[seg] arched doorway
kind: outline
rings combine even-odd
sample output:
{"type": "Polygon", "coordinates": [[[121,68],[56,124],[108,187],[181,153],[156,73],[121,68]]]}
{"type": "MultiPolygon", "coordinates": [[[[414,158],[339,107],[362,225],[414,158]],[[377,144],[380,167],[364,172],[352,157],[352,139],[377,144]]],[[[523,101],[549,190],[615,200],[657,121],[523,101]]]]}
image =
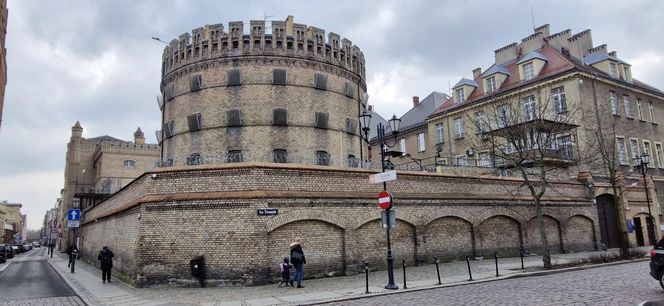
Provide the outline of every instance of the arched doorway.
{"type": "Polygon", "coordinates": [[[603,194],[596,197],[598,218],[601,236],[601,242],[608,248],[618,248],[619,246],[618,239],[617,222],[614,196],[610,194],[603,194]]]}

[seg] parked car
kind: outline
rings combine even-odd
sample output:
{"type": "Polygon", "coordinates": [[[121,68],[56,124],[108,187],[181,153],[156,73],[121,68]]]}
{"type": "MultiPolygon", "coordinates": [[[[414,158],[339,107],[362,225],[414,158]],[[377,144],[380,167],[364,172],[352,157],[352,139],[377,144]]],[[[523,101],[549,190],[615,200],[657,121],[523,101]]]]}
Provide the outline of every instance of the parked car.
{"type": "Polygon", "coordinates": [[[34,242],[32,243],[33,247],[37,247],[35,248],[41,247],[40,243],[38,242],[34,242]]]}
{"type": "Polygon", "coordinates": [[[662,238],[655,246],[650,252],[651,261],[650,262],[650,275],[659,281],[661,287],[664,289],[664,238],[662,238]]]}
{"type": "Polygon", "coordinates": [[[23,245],[27,252],[28,251],[32,250],[33,247],[32,244],[27,244],[23,245]]]}
{"type": "Polygon", "coordinates": [[[17,255],[23,253],[25,250],[17,245],[12,245],[11,248],[12,246],[15,255],[17,255]]]}
{"type": "Polygon", "coordinates": [[[6,258],[4,252],[4,246],[2,252],[0,252],[0,264],[3,263],[5,263],[6,262],[6,258]]]}
{"type": "Polygon", "coordinates": [[[7,259],[15,258],[14,257],[15,253],[11,245],[0,245],[0,251],[4,251],[4,253],[7,259]]]}

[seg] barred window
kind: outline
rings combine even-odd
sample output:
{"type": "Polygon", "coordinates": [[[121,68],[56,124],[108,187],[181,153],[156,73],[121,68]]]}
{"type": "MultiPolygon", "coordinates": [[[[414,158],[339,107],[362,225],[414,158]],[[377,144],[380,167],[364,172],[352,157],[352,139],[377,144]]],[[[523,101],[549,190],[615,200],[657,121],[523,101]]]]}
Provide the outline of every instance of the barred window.
{"type": "Polygon", "coordinates": [[[330,155],[325,151],[316,151],[315,156],[316,154],[316,164],[319,165],[329,165],[330,163],[330,155]]]}
{"type": "Polygon", "coordinates": [[[196,153],[194,153],[189,156],[189,157],[186,158],[186,165],[200,165],[201,163],[201,158],[200,154],[196,153]]]}
{"type": "Polygon", "coordinates": [[[229,163],[234,163],[243,162],[243,155],[241,150],[229,150],[226,157],[226,162],[229,163]]]}
{"type": "Polygon", "coordinates": [[[348,166],[354,168],[359,166],[359,159],[354,156],[355,155],[349,154],[347,159],[348,163],[348,166]]]}
{"type": "Polygon", "coordinates": [[[288,154],[286,150],[282,149],[276,149],[274,150],[273,151],[273,162],[278,163],[287,163],[288,161],[288,154]]]}

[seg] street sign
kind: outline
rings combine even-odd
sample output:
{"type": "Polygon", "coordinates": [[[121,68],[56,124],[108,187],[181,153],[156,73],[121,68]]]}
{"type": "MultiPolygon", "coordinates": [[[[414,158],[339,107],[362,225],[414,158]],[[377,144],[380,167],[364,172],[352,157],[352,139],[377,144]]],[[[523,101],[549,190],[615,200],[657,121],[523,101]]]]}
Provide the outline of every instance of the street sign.
{"type": "Polygon", "coordinates": [[[80,221],[76,221],[68,220],[67,223],[67,227],[72,228],[78,228],[80,225],[80,221]]]}
{"type": "MultiPolygon", "coordinates": [[[[69,209],[67,213],[67,220],[70,221],[79,221],[81,217],[81,213],[79,209],[69,209]]],[[[69,225],[68,227],[70,227],[69,225]]]]}
{"type": "Polygon", "coordinates": [[[374,184],[391,181],[395,181],[397,179],[397,175],[396,170],[390,170],[392,171],[388,171],[370,175],[369,180],[370,183],[374,184]]]}
{"type": "Polygon", "coordinates": [[[257,209],[257,215],[260,216],[271,216],[278,215],[278,209],[272,208],[265,208],[261,209],[257,209]]]}
{"type": "Polygon", "coordinates": [[[57,232],[51,232],[50,234],[50,238],[48,239],[57,239],[59,235],[58,234],[57,232]]]}
{"type": "Polygon", "coordinates": [[[390,193],[386,191],[383,191],[379,194],[378,201],[380,208],[385,209],[389,209],[392,205],[392,197],[390,193]]]}

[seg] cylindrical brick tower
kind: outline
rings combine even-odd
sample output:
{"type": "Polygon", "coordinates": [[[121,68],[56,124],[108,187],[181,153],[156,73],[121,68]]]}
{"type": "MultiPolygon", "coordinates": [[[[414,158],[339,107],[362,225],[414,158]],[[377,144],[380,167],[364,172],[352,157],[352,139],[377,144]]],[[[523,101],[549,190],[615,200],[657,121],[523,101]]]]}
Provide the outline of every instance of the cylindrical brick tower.
{"type": "Polygon", "coordinates": [[[366,157],[366,148],[361,142],[358,115],[366,109],[366,92],[364,56],[358,47],[334,33],[329,33],[325,42],[325,30],[294,23],[290,15],[285,21],[271,21],[271,34],[267,34],[264,21],[250,21],[249,34],[244,34],[243,22],[230,22],[227,33],[221,24],[203,26],[173,40],[164,50],[162,64],[162,130],[156,132],[162,147],[162,165],[167,166],[252,161],[283,162],[357,167],[362,156],[366,157]]]}

